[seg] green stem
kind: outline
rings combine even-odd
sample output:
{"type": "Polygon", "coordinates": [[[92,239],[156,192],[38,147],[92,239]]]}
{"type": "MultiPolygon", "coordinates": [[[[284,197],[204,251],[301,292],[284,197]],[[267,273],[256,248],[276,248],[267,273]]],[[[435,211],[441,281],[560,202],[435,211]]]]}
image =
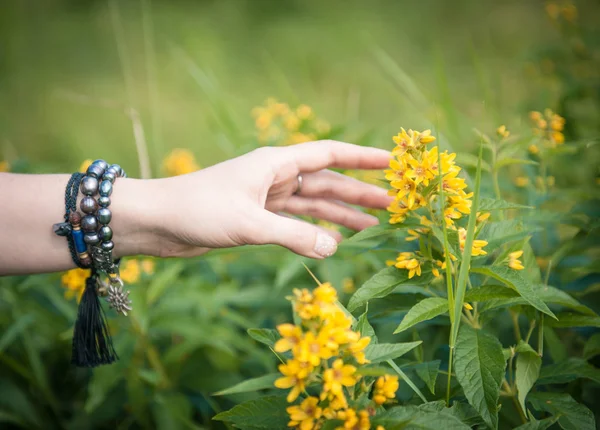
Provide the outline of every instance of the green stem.
{"type": "Polygon", "coordinates": [[[518,342],[523,339],[522,338],[518,321],[519,314],[517,312],[509,311],[510,313],[513,324],[514,332],[517,343],[518,342]]]}
{"type": "Polygon", "coordinates": [[[540,324],[539,323],[538,336],[538,354],[541,358],[543,355],[543,351],[544,331],[544,315],[545,314],[541,313],[540,324]]]}
{"type": "Polygon", "coordinates": [[[449,350],[449,359],[448,370],[447,381],[446,400],[446,404],[449,408],[450,404],[450,400],[451,382],[452,371],[453,357],[453,352],[454,348],[452,345],[449,350]]]}
{"type": "Polygon", "coordinates": [[[526,337],[525,340],[526,343],[529,343],[530,338],[536,325],[536,321],[534,320],[530,322],[530,326],[526,337]]]}

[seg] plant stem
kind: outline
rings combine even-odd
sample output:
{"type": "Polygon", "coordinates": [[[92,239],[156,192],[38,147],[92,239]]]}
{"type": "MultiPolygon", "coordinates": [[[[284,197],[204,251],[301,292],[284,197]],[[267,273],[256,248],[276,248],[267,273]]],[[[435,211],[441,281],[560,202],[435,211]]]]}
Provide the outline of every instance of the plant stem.
{"type": "Polygon", "coordinates": [[[536,325],[536,321],[534,319],[531,323],[530,321],[530,326],[526,337],[525,340],[526,343],[529,343],[530,338],[536,325]]]}
{"type": "Polygon", "coordinates": [[[541,358],[543,355],[544,325],[544,315],[545,314],[541,313],[540,324],[539,323],[538,336],[538,354],[541,358]]]}
{"type": "Polygon", "coordinates": [[[509,311],[510,313],[513,324],[514,332],[517,343],[518,342],[523,339],[522,338],[518,321],[519,314],[517,312],[509,311]]]}
{"type": "Polygon", "coordinates": [[[446,399],[446,404],[449,408],[450,404],[450,400],[451,382],[452,372],[453,356],[453,352],[454,348],[452,345],[449,349],[449,358],[447,382],[446,399]]]}

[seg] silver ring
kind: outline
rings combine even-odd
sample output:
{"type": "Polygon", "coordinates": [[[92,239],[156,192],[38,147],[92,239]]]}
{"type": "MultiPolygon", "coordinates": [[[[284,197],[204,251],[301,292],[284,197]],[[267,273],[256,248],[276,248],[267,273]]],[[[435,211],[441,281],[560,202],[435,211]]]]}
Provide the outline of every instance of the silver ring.
{"type": "Polygon", "coordinates": [[[297,182],[298,182],[296,190],[295,189],[294,195],[299,195],[302,189],[303,182],[303,178],[301,174],[298,174],[297,178],[297,182]]]}

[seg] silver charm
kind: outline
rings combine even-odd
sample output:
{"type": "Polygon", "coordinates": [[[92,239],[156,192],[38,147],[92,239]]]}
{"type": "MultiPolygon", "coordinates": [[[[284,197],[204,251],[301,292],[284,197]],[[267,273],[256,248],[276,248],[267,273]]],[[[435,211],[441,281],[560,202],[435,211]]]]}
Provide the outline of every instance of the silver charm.
{"type": "Polygon", "coordinates": [[[107,291],[108,293],[107,301],[112,309],[113,307],[117,312],[127,316],[127,312],[132,310],[131,306],[132,302],[129,298],[130,290],[124,290],[122,281],[119,278],[119,282],[116,286],[111,283],[108,287],[107,291]]]}

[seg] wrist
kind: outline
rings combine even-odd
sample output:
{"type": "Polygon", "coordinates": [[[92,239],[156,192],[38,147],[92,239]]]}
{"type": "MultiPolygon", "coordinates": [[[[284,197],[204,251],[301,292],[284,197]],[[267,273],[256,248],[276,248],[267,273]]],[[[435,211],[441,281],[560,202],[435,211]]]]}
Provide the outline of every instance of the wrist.
{"type": "Polygon", "coordinates": [[[117,258],[135,255],[146,255],[157,256],[160,252],[159,228],[162,224],[161,215],[161,205],[160,180],[146,180],[127,178],[120,178],[115,185],[111,200],[111,208],[113,215],[111,224],[114,234],[113,242],[115,243],[114,254],[117,258]]]}

